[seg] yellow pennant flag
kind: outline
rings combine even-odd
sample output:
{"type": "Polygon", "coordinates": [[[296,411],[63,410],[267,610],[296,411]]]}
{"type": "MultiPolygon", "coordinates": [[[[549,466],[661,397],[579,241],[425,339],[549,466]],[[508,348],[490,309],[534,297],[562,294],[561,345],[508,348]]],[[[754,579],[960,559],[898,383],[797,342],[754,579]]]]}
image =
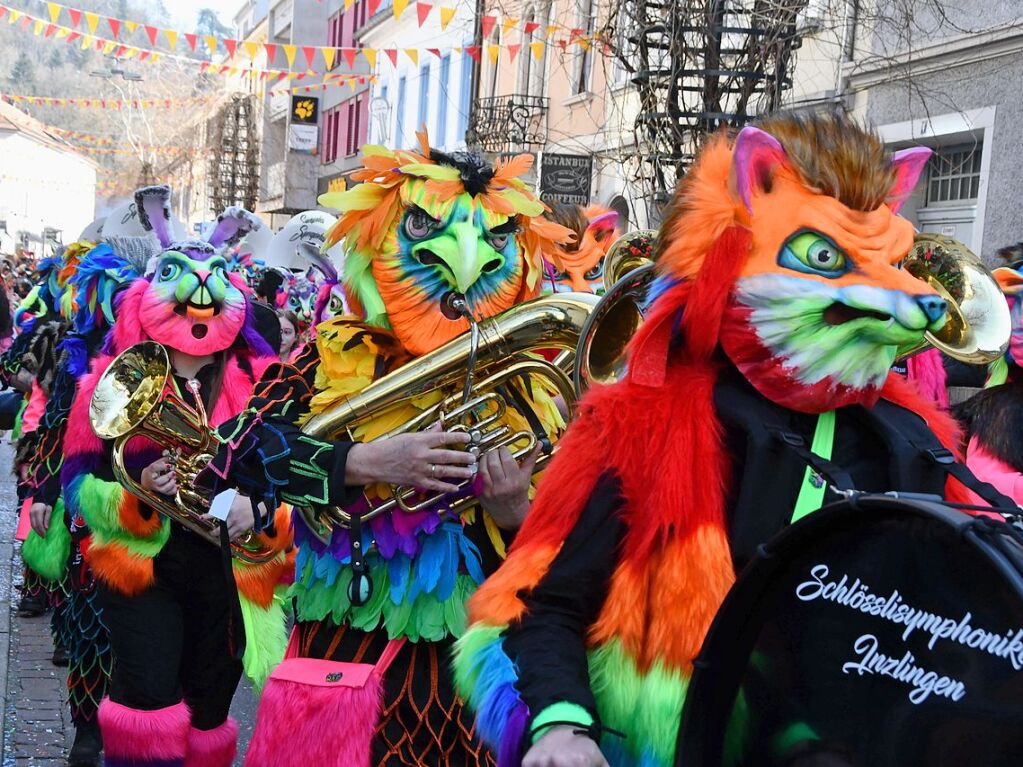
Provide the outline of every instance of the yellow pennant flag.
{"type": "Polygon", "coordinates": [[[148,60],[149,63],[157,63],[162,57],[163,53],[154,52],[148,60]]]}
{"type": "Polygon", "coordinates": [[[251,41],[247,41],[243,43],[243,45],[249,59],[254,61],[258,53],[261,46],[258,42],[251,41]]]}
{"type": "Polygon", "coordinates": [[[293,65],[296,54],[297,49],[295,45],[291,44],[285,44],[281,47],[283,47],[288,64],[289,70],[293,65]]]}
{"type": "Polygon", "coordinates": [[[535,41],[530,43],[529,47],[534,58],[538,61],[542,59],[544,54],[545,44],[543,41],[535,41]]]}
{"type": "Polygon", "coordinates": [[[217,38],[212,35],[207,35],[203,37],[211,56],[215,54],[217,49],[217,38]]]}
{"type": "Polygon", "coordinates": [[[345,10],[349,10],[352,6],[354,4],[354,0],[344,0],[344,8],[345,10]]]}
{"type": "Polygon", "coordinates": [[[175,50],[177,45],[178,37],[178,32],[173,30],[164,30],[164,33],[167,39],[169,46],[171,50],[175,50]]]}
{"type": "Polygon", "coordinates": [[[409,4],[410,0],[393,0],[393,16],[396,21],[403,15],[409,4]]]}
{"type": "Polygon", "coordinates": [[[113,41],[109,41],[104,44],[103,50],[103,55],[109,55],[113,51],[117,44],[113,41]]]}
{"type": "Polygon", "coordinates": [[[129,33],[133,33],[139,28],[139,23],[131,20],[126,20],[123,22],[129,33]]]}
{"type": "Polygon", "coordinates": [[[452,20],[456,13],[456,8],[450,7],[442,7],[439,9],[440,17],[440,23],[442,31],[445,30],[452,20]]]}
{"type": "Polygon", "coordinates": [[[94,35],[99,21],[99,17],[97,13],[85,12],[84,14],[89,32],[94,35]]]}
{"type": "Polygon", "coordinates": [[[58,27],[55,35],[57,39],[63,39],[70,35],[71,29],[64,27],[58,27]]]}
{"type": "Polygon", "coordinates": [[[546,37],[550,37],[554,35],[558,28],[554,25],[548,25],[546,28],[546,37]]]}
{"type": "Polygon", "coordinates": [[[324,47],[320,49],[322,53],[325,63],[327,71],[328,70],[332,69],[337,49],[329,47],[324,47]]]}
{"type": "Polygon", "coordinates": [[[371,68],[375,68],[376,64],[378,50],[374,48],[362,48],[361,51],[365,57],[371,68]]]}
{"type": "Polygon", "coordinates": [[[501,32],[501,39],[504,40],[507,36],[510,29],[518,24],[519,20],[514,18],[507,17],[502,21],[501,32]]]}
{"type": "Polygon", "coordinates": [[[500,52],[500,46],[496,44],[489,44],[486,46],[488,58],[493,66],[497,64],[500,52]]]}
{"type": "Polygon", "coordinates": [[[21,11],[11,10],[8,16],[8,23],[13,24],[17,22],[21,18],[23,14],[21,11]]]}
{"type": "Polygon", "coordinates": [[[356,88],[354,79],[350,79],[347,81],[348,87],[349,85],[350,90],[354,92],[356,88]]]}
{"type": "Polygon", "coordinates": [[[135,57],[139,53],[139,49],[130,47],[125,50],[124,57],[127,59],[131,59],[135,57]]]}
{"type": "Polygon", "coordinates": [[[412,61],[413,65],[418,66],[419,60],[418,49],[412,48],[403,49],[407,57],[412,61]]]}
{"type": "Polygon", "coordinates": [[[46,25],[44,21],[37,19],[34,23],[33,29],[33,33],[37,36],[41,34],[46,25]]]}
{"type": "Polygon", "coordinates": [[[61,6],[54,2],[47,2],[46,5],[48,10],[51,23],[56,24],[60,15],[61,6]]]}
{"type": "Polygon", "coordinates": [[[580,37],[577,41],[580,47],[585,51],[589,51],[591,46],[589,39],[580,37]]]}
{"type": "Polygon", "coordinates": [[[86,50],[90,48],[93,41],[92,37],[88,35],[84,35],[82,38],[81,49],[86,50]]]}

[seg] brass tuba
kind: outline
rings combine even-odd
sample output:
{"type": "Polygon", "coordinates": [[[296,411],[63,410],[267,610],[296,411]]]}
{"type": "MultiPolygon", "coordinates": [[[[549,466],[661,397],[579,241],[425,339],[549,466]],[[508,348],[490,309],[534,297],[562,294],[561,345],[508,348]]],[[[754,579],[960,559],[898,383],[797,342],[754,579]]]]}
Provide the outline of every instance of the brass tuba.
{"type": "MultiPolygon", "coordinates": [[[[97,383],[90,404],[90,422],[97,437],[114,441],[111,462],[115,477],[128,490],[158,512],[181,524],[219,547],[218,521],[201,518],[209,511],[209,499],[196,489],[195,479],[212,458],[218,446],[199,396],[197,382],[190,382],[198,407],[189,406],[168,384],[171,368],[166,349],[159,343],[148,341],[130,347],[115,358],[97,383]],[[146,490],[125,467],[124,450],[128,440],[140,435],[175,454],[174,464],[178,487],[176,497],[163,496],[146,490]]],[[[231,554],[240,560],[253,564],[267,561],[275,556],[274,551],[260,543],[255,533],[251,532],[231,544],[231,554]]]]}
{"type": "MultiPolygon", "coordinates": [[[[545,446],[534,471],[540,471],[552,457],[551,436],[525,430],[514,432],[502,423],[507,408],[522,408],[511,392],[516,378],[541,379],[557,391],[571,410],[576,398],[569,376],[559,366],[527,352],[554,349],[575,350],[582,328],[598,298],[590,294],[560,293],[516,305],[494,317],[475,321],[461,298],[449,297],[446,308],[470,321],[470,330],[439,348],[404,365],[347,398],[338,408],[309,419],[302,431],[317,439],[349,438],[357,425],[385,416],[391,408],[431,392],[438,392],[440,401],[378,439],[424,430],[438,423],[445,430],[468,432],[472,438],[467,449],[479,456],[507,445],[518,458],[533,450],[538,440],[545,446]]],[[[425,495],[411,488],[391,486],[390,497],[361,516],[364,521],[394,510],[417,511],[437,503],[441,494],[425,495]]],[[[298,509],[312,532],[327,541],[335,526],[348,527],[352,517],[341,508],[298,509]]],[[[476,502],[474,498],[464,498],[451,504],[455,514],[476,502]]]]}
{"type": "Polygon", "coordinates": [[[645,229],[628,232],[613,243],[605,257],[603,278],[605,287],[604,296],[587,319],[580,336],[579,345],[574,356],[573,382],[579,397],[593,384],[613,383],[625,370],[625,348],[643,321],[643,310],[649,285],[655,277],[652,255],[653,244],[657,234],[656,230],[645,229]]]}
{"type": "Polygon", "coordinates": [[[986,265],[962,243],[943,235],[920,233],[915,238],[913,246],[902,267],[915,277],[927,283],[948,302],[948,317],[943,327],[935,333],[927,333],[923,342],[911,348],[898,350],[902,358],[932,346],[948,356],[968,364],[985,364],[993,361],[1006,352],[1010,339],[1011,323],[1008,305],[995,278],[986,265]]]}

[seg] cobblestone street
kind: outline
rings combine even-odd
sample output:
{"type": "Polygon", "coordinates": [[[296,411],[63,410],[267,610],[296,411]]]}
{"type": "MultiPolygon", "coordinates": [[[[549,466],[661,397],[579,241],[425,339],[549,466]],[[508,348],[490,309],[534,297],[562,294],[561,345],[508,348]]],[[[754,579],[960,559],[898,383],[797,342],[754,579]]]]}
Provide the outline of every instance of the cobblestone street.
{"type": "MultiPolygon", "coordinates": [[[[0,613],[0,678],[5,684],[3,718],[2,767],[60,767],[66,764],[66,755],[74,734],[67,705],[64,669],[55,667],[51,661],[53,649],[50,636],[49,615],[32,618],[20,618],[14,613],[20,596],[21,560],[13,540],[16,523],[16,491],[11,471],[12,449],[5,434],[0,449],[0,613]]],[[[233,714],[240,724],[241,740],[237,765],[241,764],[245,746],[254,724],[255,702],[249,685],[244,681],[234,700],[233,714]]]]}

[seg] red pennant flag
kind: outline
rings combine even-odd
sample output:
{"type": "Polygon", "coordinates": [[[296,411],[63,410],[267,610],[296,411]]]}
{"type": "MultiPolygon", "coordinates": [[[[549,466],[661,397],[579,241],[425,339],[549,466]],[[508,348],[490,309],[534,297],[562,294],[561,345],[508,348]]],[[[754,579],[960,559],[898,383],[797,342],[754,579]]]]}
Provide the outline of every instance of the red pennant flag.
{"type": "Polygon", "coordinates": [[[149,25],[145,25],[144,30],[149,40],[151,45],[155,46],[158,32],[157,28],[149,25]]]}
{"type": "Polygon", "coordinates": [[[52,37],[56,30],[57,26],[53,24],[49,24],[46,28],[44,33],[44,37],[48,38],[52,37]]]}
{"type": "Polygon", "coordinates": [[[560,46],[563,51],[563,52],[567,50],[567,41],[563,39],[556,41],[558,46],[560,46]]]}
{"type": "Polygon", "coordinates": [[[33,23],[33,18],[29,16],[23,16],[20,21],[20,24],[23,30],[25,30],[33,23]]]}
{"type": "Polygon", "coordinates": [[[120,19],[112,18],[107,19],[113,37],[115,40],[118,39],[121,23],[120,19]]]}
{"type": "Polygon", "coordinates": [[[354,48],[342,48],[341,51],[342,55],[347,63],[349,69],[354,68],[355,58],[358,51],[354,48]]]}
{"type": "Polygon", "coordinates": [[[385,52],[394,67],[398,66],[397,65],[397,50],[393,48],[388,48],[390,49],[385,49],[385,52]]]}
{"type": "Polygon", "coordinates": [[[572,38],[583,36],[584,30],[580,28],[574,28],[570,30],[570,34],[572,38]]]}
{"type": "Polygon", "coordinates": [[[307,73],[302,72],[304,73],[299,73],[295,76],[294,80],[300,80],[305,78],[307,74],[307,73]]]}
{"type": "Polygon", "coordinates": [[[184,36],[191,51],[195,52],[197,44],[197,35],[193,33],[185,33],[184,36]]]}
{"type": "MultiPolygon", "coordinates": [[[[0,6],[0,19],[2,19],[5,14],[6,14],[8,10],[6,6],[0,6]]],[[[3,99],[6,100],[6,97],[3,99]]]]}
{"type": "Polygon", "coordinates": [[[94,46],[95,50],[100,51],[105,47],[105,41],[101,39],[96,39],[94,46]]]}
{"type": "Polygon", "coordinates": [[[145,60],[149,57],[151,52],[146,50],[141,50],[138,57],[140,61],[144,61],[145,60]]]}
{"type": "Polygon", "coordinates": [[[465,46],[463,50],[472,58],[475,62],[480,63],[481,59],[481,46],[465,46]]]}
{"type": "Polygon", "coordinates": [[[200,72],[206,72],[209,68],[212,62],[206,60],[201,63],[200,68],[200,72]]]}
{"type": "Polygon", "coordinates": [[[507,49],[509,54],[510,62],[514,62],[515,59],[521,48],[521,44],[508,44],[507,49]]]}
{"type": "Polygon", "coordinates": [[[132,100],[132,104],[133,108],[138,109],[140,108],[140,103],[138,99],[132,100]]]}
{"type": "Polygon", "coordinates": [[[77,9],[67,8],[67,11],[71,20],[72,26],[77,27],[81,21],[82,15],[82,11],[77,9]]]}
{"type": "Polygon", "coordinates": [[[229,53],[229,58],[234,58],[238,42],[237,40],[231,39],[224,39],[223,42],[229,53]]]}
{"type": "Polygon", "coordinates": [[[170,108],[171,104],[171,100],[168,99],[164,101],[164,105],[166,108],[170,108]]]}
{"type": "Polygon", "coordinates": [[[440,49],[436,48],[428,48],[427,50],[438,58],[440,58],[442,54],[441,53],[440,49]]]}
{"type": "Polygon", "coordinates": [[[418,22],[419,27],[423,26],[433,6],[429,4],[421,2],[417,2],[416,7],[418,22]]]}
{"type": "Polygon", "coordinates": [[[127,49],[125,45],[121,45],[115,50],[114,57],[119,58],[123,56],[127,49]]]}
{"type": "Polygon", "coordinates": [[[484,40],[488,40],[497,20],[496,16],[488,15],[482,17],[482,36],[484,40]]]}
{"type": "Polygon", "coordinates": [[[524,27],[524,31],[526,35],[530,35],[534,32],[540,27],[539,23],[533,22],[527,22],[524,27]]]}
{"type": "Polygon", "coordinates": [[[277,45],[270,43],[265,43],[264,48],[266,53],[268,64],[272,66],[276,55],[277,45]]]}
{"type": "Polygon", "coordinates": [[[220,67],[220,74],[223,74],[227,72],[230,68],[230,66],[225,64],[220,67]]]}
{"type": "Polygon", "coordinates": [[[260,72],[259,81],[264,81],[267,77],[268,73],[265,69],[260,72]]]}
{"type": "Polygon", "coordinates": [[[76,31],[71,31],[65,41],[67,43],[71,43],[81,37],[80,33],[76,31]]]}
{"type": "Polygon", "coordinates": [[[374,16],[379,8],[381,0],[368,0],[368,9],[370,17],[374,16]]]}
{"type": "Polygon", "coordinates": [[[306,59],[308,68],[311,69],[313,68],[313,64],[317,50],[314,46],[303,46],[302,49],[306,59]]]}
{"type": "Polygon", "coordinates": [[[99,101],[101,108],[107,108],[107,102],[104,100],[99,101]]]}

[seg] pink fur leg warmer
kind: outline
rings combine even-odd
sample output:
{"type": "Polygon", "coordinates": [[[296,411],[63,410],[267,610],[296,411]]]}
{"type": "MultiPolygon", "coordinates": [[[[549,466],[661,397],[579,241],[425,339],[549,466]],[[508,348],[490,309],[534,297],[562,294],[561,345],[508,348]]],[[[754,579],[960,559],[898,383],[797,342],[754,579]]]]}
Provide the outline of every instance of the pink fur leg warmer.
{"type": "Polygon", "coordinates": [[[190,712],[183,702],[166,708],[148,711],[132,709],[105,698],[99,708],[98,717],[104,744],[104,767],[184,767],[190,723],[190,712]]]}
{"type": "Polygon", "coordinates": [[[206,731],[190,728],[188,735],[188,752],[184,763],[185,767],[230,767],[236,754],[239,728],[237,722],[229,717],[223,724],[216,728],[206,731]]]}

